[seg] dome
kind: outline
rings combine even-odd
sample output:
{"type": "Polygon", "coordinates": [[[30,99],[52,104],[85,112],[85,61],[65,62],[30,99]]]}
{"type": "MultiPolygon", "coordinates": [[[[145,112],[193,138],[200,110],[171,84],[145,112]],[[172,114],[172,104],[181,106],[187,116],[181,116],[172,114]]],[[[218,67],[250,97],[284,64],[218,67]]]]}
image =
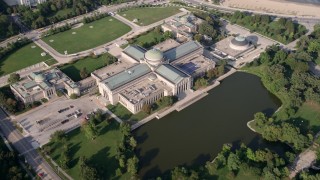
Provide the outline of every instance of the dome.
{"type": "Polygon", "coordinates": [[[156,74],[153,73],[148,76],[148,78],[152,81],[156,80],[157,78],[156,74]]]}
{"type": "Polygon", "coordinates": [[[36,75],[34,79],[36,83],[40,83],[44,81],[45,81],[45,76],[43,74],[39,74],[37,75],[36,75]]]}
{"type": "Polygon", "coordinates": [[[230,47],[233,49],[238,50],[245,50],[249,47],[249,43],[245,37],[241,36],[236,36],[238,37],[233,38],[230,43],[230,47]]]}
{"type": "Polygon", "coordinates": [[[148,63],[149,64],[153,66],[157,66],[162,62],[163,58],[163,54],[160,50],[156,49],[152,49],[148,51],[145,54],[145,58],[148,63]]]}

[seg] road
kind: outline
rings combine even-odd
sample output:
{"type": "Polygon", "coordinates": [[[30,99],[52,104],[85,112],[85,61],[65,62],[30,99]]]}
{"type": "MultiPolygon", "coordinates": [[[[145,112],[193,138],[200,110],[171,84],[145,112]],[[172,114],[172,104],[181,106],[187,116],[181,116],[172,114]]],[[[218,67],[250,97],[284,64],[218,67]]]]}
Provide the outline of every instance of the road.
{"type": "Polygon", "coordinates": [[[42,179],[50,180],[48,179],[58,180],[62,179],[58,176],[56,174],[49,165],[42,157],[32,146],[29,142],[27,138],[23,137],[14,126],[10,119],[0,107],[0,128],[2,132],[8,140],[19,153],[19,154],[23,154],[28,164],[33,168],[35,172],[44,174],[44,178],[42,179]]]}

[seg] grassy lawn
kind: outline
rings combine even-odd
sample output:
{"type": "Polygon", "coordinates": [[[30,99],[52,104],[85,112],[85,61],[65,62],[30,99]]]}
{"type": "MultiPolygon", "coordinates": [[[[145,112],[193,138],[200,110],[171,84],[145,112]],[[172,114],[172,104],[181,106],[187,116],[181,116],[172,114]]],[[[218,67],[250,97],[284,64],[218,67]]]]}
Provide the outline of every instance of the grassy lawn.
{"type": "Polygon", "coordinates": [[[67,31],[52,35],[53,36],[44,37],[43,40],[49,45],[59,52],[63,54],[66,49],[68,52],[70,54],[82,51],[93,48],[111,41],[114,40],[130,31],[131,28],[125,24],[112,17],[108,17],[86,24],[78,28],[69,30],[67,31]],[[54,40],[51,43],[50,40],[54,40]]]}
{"type": "Polygon", "coordinates": [[[46,56],[42,57],[40,53],[45,52],[39,47],[33,43],[30,43],[21,48],[9,55],[4,58],[0,59],[0,75],[5,75],[16,71],[40,62],[48,60],[53,58],[51,56],[47,54],[46,56]]]}
{"type": "MultiPolygon", "coordinates": [[[[214,175],[213,174],[213,178],[211,175],[211,178],[218,180],[227,180],[231,179],[240,180],[257,179],[261,179],[261,177],[255,175],[250,172],[246,171],[242,169],[240,169],[236,176],[231,175],[229,170],[228,169],[226,165],[225,167],[218,169],[214,175]]],[[[210,176],[207,178],[210,179],[210,176]]]]}
{"type": "Polygon", "coordinates": [[[68,14],[72,12],[72,9],[70,8],[65,8],[67,9],[63,9],[56,12],[50,15],[49,17],[56,17],[61,16],[62,17],[67,15],[68,14]]]}
{"type": "Polygon", "coordinates": [[[320,105],[314,102],[306,102],[300,107],[296,115],[297,120],[301,121],[301,124],[304,125],[308,126],[314,133],[317,133],[320,129],[320,105]]]}
{"type": "Polygon", "coordinates": [[[144,26],[147,25],[154,23],[171,16],[180,12],[179,7],[145,7],[143,8],[136,8],[127,10],[119,13],[119,15],[120,15],[126,18],[131,21],[135,20],[133,19],[138,19],[138,21],[136,24],[144,26]]]}
{"type": "Polygon", "coordinates": [[[157,32],[153,30],[146,33],[136,37],[137,38],[134,38],[130,41],[128,42],[131,44],[137,44],[143,47],[148,49],[149,48],[158,42],[160,42],[164,40],[164,35],[163,37],[162,33],[157,33],[157,32]]]}
{"type": "Polygon", "coordinates": [[[110,104],[106,107],[118,117],[123,120],[136,121],[142,120],[143,119],[149,115],[141,111],[139,113],[135,114],[133,114],[122,105],[123,104],[117,103],[115,106],[110,104]]]}
{"type": "MultiPolygon", "coordinates": [[[[115,172],[118,167],[118,161],[115,157],[116,153],[116,144],[121,141],[122,135],[119,129],[119,124],[113,120],[108,126],[106,120],[98,125],[99,135],[95,140],[88,139],[83,132],[81,132],[80,128],[76,129],[71,132],[67,134],[67,141],[70,145],[70,154],[72,155],[70,163],[70,169],[64,170],[74,179],[80,179],[80,171],[79,158],[82,156],[86,156],[91,164],[96,168],[100,177],[103,177],[103,179],[112,179],[116,178],[115,172]]],[[[56,162],[59,162],[60,158],[61,158],[62,148],[59,148],[63,145],[59,143],[57,144],[47,144],[54,150],[51,154],[52,159],[56,162]]]]}
{"type": "Polygon", "coordinates": [[[60,70],[66,74],[68,76],[74,81],[76,81],[76,82],[81,80],[80,73],[81,69],[86,68],[89,74],[95,70],[103,67],[106,66],[107,61],[104,55],[102,55],[97,58],[87,57],[83,59],[81,59],[73,63],[64,65],[65,66],[60,67],[60,70]]]}

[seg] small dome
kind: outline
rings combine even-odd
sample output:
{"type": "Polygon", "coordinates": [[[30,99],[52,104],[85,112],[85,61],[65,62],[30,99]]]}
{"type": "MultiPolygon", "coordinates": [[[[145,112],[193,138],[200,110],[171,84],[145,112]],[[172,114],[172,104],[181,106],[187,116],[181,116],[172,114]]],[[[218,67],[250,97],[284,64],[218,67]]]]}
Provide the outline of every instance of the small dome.
{"type": "Polygon", "coordinates": [[[77,87],[73,89],[73,93],[79,95],[80,95],[80,89],[77,87]]]}
{"type": "Polygon", "coordinates": [[[188,21],[188,17],[187,16],[183,16],[182,18],[181,16],[181,22],[183,23],[187,23],[188,21]]]}
{"type": "Polygon", "coordinates": [[[153,66],[157,66],[162,62],[163,58],[163,54],[160,50],[156,49],[152,49],[148,51],[145,54],[145,58],[148,63],[149,64],[153,66]]]}
{"type": "Polygon", "coordinates": [[[236,36],[238,37],[233,38],[230,43],[230,47],[233,49],[238,50],[244,50],[248,48],[249,47],[249,43],[245,37],[241,36],[236,36]]]}
{"type": "Polygon", "coordinates": [[[44,81],[45,81],[45,76],[43,74],[39,74],[37,75],[36,75],[34,79],[36,83],[40,83],[44,81]]]}
{"type": "Polygon", "coordinates": [[[157,78],[156,74],[152,73],[153,74],[150,74],[148,78],[152,81],[156,80],[157,78]]]}

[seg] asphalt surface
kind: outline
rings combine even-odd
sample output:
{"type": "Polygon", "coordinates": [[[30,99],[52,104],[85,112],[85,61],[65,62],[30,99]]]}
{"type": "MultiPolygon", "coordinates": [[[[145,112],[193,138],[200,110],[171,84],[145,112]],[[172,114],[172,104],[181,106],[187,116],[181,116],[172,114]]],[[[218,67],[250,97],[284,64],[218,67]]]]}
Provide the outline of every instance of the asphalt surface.
{"type": "Polygon", "coordinates": [[[14,126],[11,120],[1,108],[0,109],[0,129],[1,131],[8,140],[19,153],[19,154],[24,156],[27,163],[32,166],[34,170],[37,174],[42,173],[43,175],[43,179],[50,179],[58,180],[62,179],[58,176],[56,174],[49,165],[42,157],[32,146],[29,142],[27,138],[23,137],[14,126]]]}

